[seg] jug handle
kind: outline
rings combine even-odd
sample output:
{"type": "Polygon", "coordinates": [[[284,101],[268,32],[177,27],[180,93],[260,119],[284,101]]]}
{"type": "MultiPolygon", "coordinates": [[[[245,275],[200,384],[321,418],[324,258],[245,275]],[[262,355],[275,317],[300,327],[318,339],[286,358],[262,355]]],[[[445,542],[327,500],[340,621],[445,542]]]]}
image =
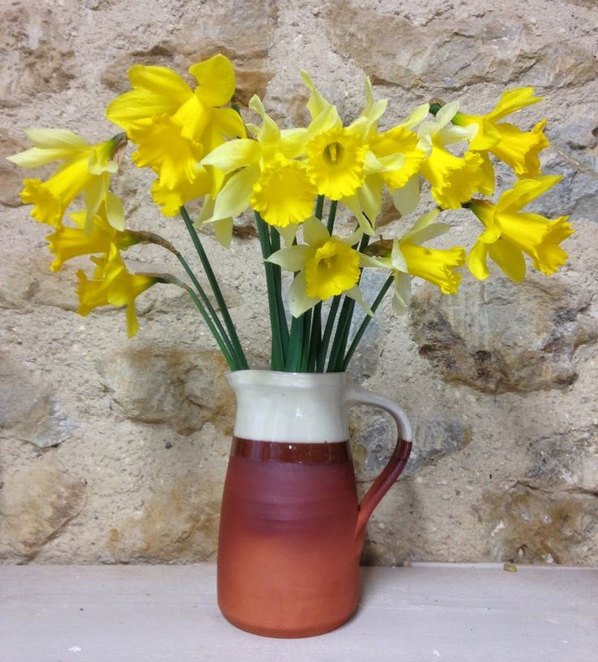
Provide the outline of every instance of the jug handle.
{"type": "Polygon", "coordinates": [[[349,385],[346,393],[345,400],[347,404],[366,404],[381,408],[391,415],[397,427],[397,443],[392,455],[384,468],[362,499],[359,508],[356,529],[356,538],[359,539],[364,534],[366,525],[373,511],[404,469],[408,461],[412,446],[412,429],[408,418],[399,406],[391,400],[356,385],[349,385]]]}

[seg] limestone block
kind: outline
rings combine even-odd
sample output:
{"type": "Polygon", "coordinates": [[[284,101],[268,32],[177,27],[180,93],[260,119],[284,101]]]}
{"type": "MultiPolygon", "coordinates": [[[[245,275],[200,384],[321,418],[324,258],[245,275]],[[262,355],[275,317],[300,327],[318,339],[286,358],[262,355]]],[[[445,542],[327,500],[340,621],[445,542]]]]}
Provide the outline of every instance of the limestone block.
{"type": "Polygon", "coordinates": [[[227,365],[217,351],[199,351],[153,347],[142,348],[130,347],[99,363],[98,369],[114,399],[120,406],[125,416],[131,420],[148,423],[165,423],[172,426],[181,434],[187,434],[200,429],[208,419],[214,423],[227,420],[234,415],[234,398],[223,377],[227,365]]]}
{"type": "Polygon", "coordinates": [[[524,483],[517,483],[507,491],[487,494],[481,511],[485,521],[491,526],[488,538],[489,551],[496,559],[520,563],[541,563],[582,564],[590,562],[598,550],[598,499],[595,494],[577,490],[566,492],[557,492],[545,489],[534,488],[524,483]]]}
{"type": "Polygon", "coordinates": [[[7,351],[1,351],[0,356],[0,430],[10,430],[11,435],[42,448],[58,445],[69,437],[78,424],[62,411],[61,405],[53,396],[53,390],[50,384],[45,381],[38,370],[13,356],[7,351]]]}
{"type": "Polygon", "coordinates": [[[376,7],[337,0],[329,4],[326,15],[329,36],[334,48],[349,55],[361,69],[368,72],[374,83],[397,86],[414,92],[419,88],[451,91],[476,82],[495,83],[501,86],[530,78],[543,85],[584,84],[594,80],[591,35],[585,35],[587,40],[551,40],[548,35],[539,36],[530,16],[522,17],[514,7],[512,11],[482,9],[464,20],[449,9],[450,2],[433,13],[434,6],[423,7],[428,16],[418,16],[416,7],[410,3],[401,10],[389,7],[383,12],[376,7]]]}
{"type": "MultiPolygon", "coordinates": [[[[369,409],[358,417],[352,417],[351,435],[354,440],[352,449],[358,480],[363,482],[374,480],[388,461],[394,449],[396,438],[394,426],[389,417],[369,409]]],[[[472,435],[470,426],[452,418],[433,415],[420,421],[413,421],[415,442],[409,462],[403,473],[406,476],[414,475],[424,467],[435,463],[443,457],[462,449],[471,441],[472,435]]]]}
{"type": "Polygon", "coordinates": [[[85,485],[81,480],[71,475],[49,455],[45,455],[24,466],[6,476],[0,490],[0,557],[20,562],[33,560],[43,546],[52,538],[60,534],[64,527],[80,513],[85,503],[85,485]]]}
{"type": "Polygon", "coordinates": [[[65,28],[58,16],[50,7],[45,7],[31,0],[20,0],[19,2],[4,4],[0,12],[0,54],[3,64],[0,74],[0,104],[6,106],[16,106],[26,96],[33,93],[59,91],[63,91],[74,77],[76,65],[73,52],[65,33],[65,28]]]}
{"type": "Polygon", "coordinates": [[[22,173],[17,170],[16,166],[4,159],[9,156],[23,150],[24,148],[23,144],[15,138],[6,130],[0,130],[0,204],[9,207],[17,207],[21,205],[19,194],[21,187],[22,173]]]}
{"type": "Polygon", "coordinates": [[[583,311],[588,307],[589,293],[570,291],[564,283],[554,278],[548,284],[533,278],[515,286],[504,279],[498,278],[487,283],[466,282],[456,296],[444,296],[426,286],[413,300],[410,323],[412,336],[418,346],[420,355],[426,357],[446,381],[462,382],[485,392],[500,393],[507,391],[533,391],[570,385],[576,380],[575,350],[579,345],[596,339],[596,326],[584,318],[583,311]]]}
{"type": "Polygon", "coordinates": [[[192,562],[214,560],[217,547],[221,486],[206,478],[197,470],[172,477],[170,481],[148,499],[138,513],[116,520],[109,533],[106,547],[109,557],[105,559],[114,562],[170,562],[175,559],[179,562],[192,562]]]}

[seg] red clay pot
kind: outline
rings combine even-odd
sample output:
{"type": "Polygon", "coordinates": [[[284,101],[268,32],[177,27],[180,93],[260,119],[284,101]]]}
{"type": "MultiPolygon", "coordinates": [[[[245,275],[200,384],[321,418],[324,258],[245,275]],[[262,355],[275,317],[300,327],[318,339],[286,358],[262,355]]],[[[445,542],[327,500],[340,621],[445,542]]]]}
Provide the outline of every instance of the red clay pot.
{"type": "Polygon", "coordinates": [[[411,432],[409,422],[398,406],[386,399],[349,384],[344,373],[315,374],[241,371],[230,374],[230,380],[237,396],[237,418],[222,502],[218,559],[218,604],[224,616],[237,627],[256,634],[274,637],[306,637],[330,631],[347,621],[356,610],[359,597],[359,560],[367,521],[373,510],[404,468],[411,448],[411,432]],[[348,445],[347,408],[352,403],[366,403],[383,408],[393,416],[399,430],[397,446],[386,467],[359,504],[354,473],[348,445]]]}

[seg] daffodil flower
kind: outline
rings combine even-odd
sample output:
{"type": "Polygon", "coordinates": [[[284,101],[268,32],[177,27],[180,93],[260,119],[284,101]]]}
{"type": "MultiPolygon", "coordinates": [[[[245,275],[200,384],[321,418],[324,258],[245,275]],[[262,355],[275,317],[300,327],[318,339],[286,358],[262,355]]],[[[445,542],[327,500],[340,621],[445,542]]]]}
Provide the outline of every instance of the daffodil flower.
{"type": "Polygon", "coordinates": [[[138,322],[135,307],[135,299],[143,292],[156,283],[160,282],[158,278],[147,274],[133,274],[128,271],[116,245],[112,244],[105,256],[91,258],[96,265],[93,279],[89,280],[83,271],[77,271],[78,283],[78,292],[80,304],[78,313],[84,316],[88,315],[93,309],[104,306],[126,307],[127,329],[129,338],[138,332],[138,322]]]}
{"type": "Polygon", "coordinates": [[[435,209],[421,217],[401,238],[390,241],[383,240],[369,246],[362,257],[362,265],[368,267],[381,267],[390,270],[394,277],[394,286],[393,309],[401,315],[408,309],[411,298],[411,277],[418,277],[434,284],[445,294],[453,294],[457,292],[460,282],[461,276],[455,269],[465,264],[465,250],[459,246],[448,249],[437,249],[421,246],[423,242],[443,234],[449,230],[451,226],[436,222],[439,212],[435,209]]]}
{"type": "Polygon", "coordinates": [[[369,134],[369,147],[371,151],[366,158],[366,177],[362,186],[353,197],[342,201],[354,213],[357,219],[361,219],[360,225],[364,232],[373,236],[375,221],[381,210],[383,189],[386,184],[396,207],[404,217],[417,207],[420,191],[418,173],[430,150],[427,142],[419,138],[413,129],[427,116],[430,104],[423,104],[415,109],[408,118],[394,127],[381,133],[374,131],[369,134]]]}
{"type": "Polygon", "coordinates": [[[555,273],[566,261],[567,254],[558,244],[573,233],[573,229],[566,216],[551,220],[533,212],[521,212],[522,208],[538,197],[563,178],[560,176],[546,176],[535,179],[519,179],[512,189],[502,193],[496,204],[481,200],[474,200],[468,205],[486,228],[478,238],[469,255],[468,264],[470,270],[476,278],[483,280],[489,276],[487,257],[491,258],[509,278],[516,282],[520,282],[526,274],[525,254],[531,257],[534,267],[547,275],[555,273]]]}
{"type": "Polygon", "coordinates": [[[386,100],[375,101],[369,79],[365,83],[365,106],[359,117],[348,126],[344,127],[337,110],[318,90],[307,74],[302,72],[303,79],[310,92],[308,106],[312,119],[307,131],[305,150],[308,171],[317,188],[318,194],[340,202],[354,213],[364,233],[373,234],[373,222],[380,212],[383,181],[374,175],[387,169],[388,165],[381,162],[370,149],[370,141],[376,133],[378,121],[386,109],[386,100]]]}
{"type": "Polygon", "coordinates": [[[63,225],[47,237],[51,252],[55,254],[55,258],[50,267],[53,272],[59,270],[66,261],[78,256],[96,254],[107,254],[113,245],[122,250],[136,244],[139,240],[131,232],[117,230],[110,225],[106,213],[105,207],[101,206],[94,216],[91,228],[86,230],[86,211],[75,212],[69,215],[75,226],[63,225]]]}
{"type": "Polygon", "coordinates": [[[477,153],[470,150],[462,156],[455,155],[445,149],[446,145],[471,139],[477,131],[475,126],[462,127],[453,125],[451,121],[458,109],[458,103],[448,103],[440,109],[434,120],[422,123],[418,129],[418,136],[429,143],[430,153],[421,166],[421,173],[431,184],[431,195],[442,209],[455,209],[471,199],[476,192],[490,194],[494,186],[494,174],[486,168],[483,158],[477,153]]]}
{"type": "Polygon", "coordinates": [[[109,140],[92,145],[71,131],[59,129],[29,129],[27,134],[34,147],[7,158],[19,166],[27,168],[40,167],[57,160],[63,164],[46,182],[39,179],[25,179],[21,199],[24,203],[33,205],[32,215],[37,221],[59,228],[66,210],[79,194],[83,196],[87,210],[85,227],[90,228],[97,210],[104,204],[109,224],[118,229],[124,229],[124,215],[122,203],[109,189],[112,174],[117,173],[119,152],[126,141],[124,135],[120,134],[109,140]]]}
{"type": "Polygon", "coordinates": [[[306,243],[283,248],[271,255],[268,261],[296,274],[289,289],[289,302],[291,314],[295,317],[300,316],[319,302],[341,294],[351,297],[367,311],[370,311],[362,298],[358,286],[360,274],[360,253],[352,247],[358,239],[359,233],[347,239],[331,236],[324,224],[315,217],[311,217],[303,225],[303,237],[306,243]]]}
{"type": "MultiPolygon", "coordinates": [[[[512,124],[500,121],[506,116],[542,100],[542,98],[534,96],[534,88],[526,87],[511,90],[503,93],[494,109],[485,115],[469,115],[459,112],[454,115],[452,122],[462,127],[474,126],[478,130],[470,143],[470,150],[484,154],[488,151],[510,166],[520,178],[534,178],[540,174],[539,152],[548,147],[550,143],[543,132],[547,120],[539,121],[531,132],[524,132],[512,124]]],[[[487,167],[492,167],[489,159],[487,167]]]]}
{"type": "Polygon", "coordinates": [[[295,225],[307,219],[312,214],[316,188],[309,176],[305,165],[296,159],[301,150],[305,129],[282,130],[266,112],[260,99],[254,95],[248,106],[262,118],[262,126],[247,125],[256,139],[235,139],[214,149],[201,161],[201,165],[213,166],[229,177],[215,199],[211,216],[204,222],[213,222],[224,219],[237,217],[250,207],[259,212],[266,222],[279,228],[295,225]]]}
{"type": "Polygon", "coordinates": [[[129,69],[129,78],[133,89],[117,97],[109,106],[106,112],[108,118],[126,131],[131,140],[139,146],[132,159],[140,167],[149,167],[158,174],[159,179],[152,189],[154,199],[166,216],[176,214],[181,205],[204,194],[215,192],[222,182],[219,174],[197,165],[204,155],[230,138],[245,135],[245,127],[239,114],[231,108],[222,107],[229,103],[235,90],[236,78],[232,62],[220,54],[194,65],[188,70],[199,84],[193,89],[175,72],[165,67],[136,65],[129,69]]]}

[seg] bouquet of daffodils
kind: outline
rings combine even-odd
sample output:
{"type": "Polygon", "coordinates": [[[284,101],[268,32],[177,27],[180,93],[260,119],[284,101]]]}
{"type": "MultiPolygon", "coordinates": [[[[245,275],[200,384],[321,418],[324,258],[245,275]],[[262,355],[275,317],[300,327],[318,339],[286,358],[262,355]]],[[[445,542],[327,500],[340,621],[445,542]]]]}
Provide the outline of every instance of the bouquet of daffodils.
{"type": "Polygon", "coordinates": [[[236,85],[233,65],[225,56],[218,55],[189,67],[195,88],[168,67],[135,65],[128,71],[132,89],[111,101],[105,114],[124,132],[93,146],[72,132],[59,129],[30,129],[27,134],[34,146],[9,158],[20,167],[41,167],[57,160],[59,167],[48,180],[25,179],[20,199],[32,207],[32,218],[53,228],[47,239],[54,258],[50,269],[57,270],[70,258],[89,255],[94,267],[90,275],[78,270],[79,313],[86,315],[99,306],[125,307],[129,336],[138,331],[134,300],[146,290],[159,283],[174,283],[188,291],[232,371],[249,367],[242,344],[200,236],[208,223],[223,246],[230,245],[235,218],[253,212],[265,270],[272,338],[271,369],[312,373],[345,370],[374,313],[390,290],[397,313],[409,308],[412,277],[426,279],[447,295],[457,292],[463,267],[480,280],[489,277],[489,260],[516,283],[525,277],[527,255],[534,268],[548,275],[557,271],[568,257],[559,244],[574,231],[565,216],[551,220],[523,209],[562,178],[541,173],[539,153],[550,144],[544,134],[545,119],[526,132],[504,119],[509,115],[540,100],[529,87],[504,92],[493,110],[485,115],[465,114],[455,102],[420,105],[402,122],[387,129],[380,126],[388,102],[374,98],[369,80],[365,85],[365,102],[360,116],[345,126],[336,108],[320,93],[306,72],[301,75],[309,93],[307,107],[311,120],[307,127],[281,129],[267,113],[261,100],[255,95],[243,111],[232,102],[236,85]],[[110,190],[129,141],[135,145],[132,162],[155,173],[150,195],[166,217],[181,217],[204,271],[203,286],[179,248],[154,232],[128,230],[123,202],[110,190]],[[145,243],[156,244],[175,254],[187,276],[184,281],[171,274],[131,273],[123,257],[128,247],[145,243]],[[440,216],[465,207],[479,221],[480,231],[470,247],[434,248],[426,244],[449,229],[440,216]],[[359,289],[364,270],[378,270],[388,275],[375,298],[366,302],[359,289]],[[513,169],[512,188],[495,193],[495,160],[513,169]],[[384,202],[392,201],[396,221],[377,228],[384,202]],[[426,214],[416,217],[422,189],[432,198],[426,214]],[[351,324],[356,305],[363,310],[359,323],[351,324]]]}

